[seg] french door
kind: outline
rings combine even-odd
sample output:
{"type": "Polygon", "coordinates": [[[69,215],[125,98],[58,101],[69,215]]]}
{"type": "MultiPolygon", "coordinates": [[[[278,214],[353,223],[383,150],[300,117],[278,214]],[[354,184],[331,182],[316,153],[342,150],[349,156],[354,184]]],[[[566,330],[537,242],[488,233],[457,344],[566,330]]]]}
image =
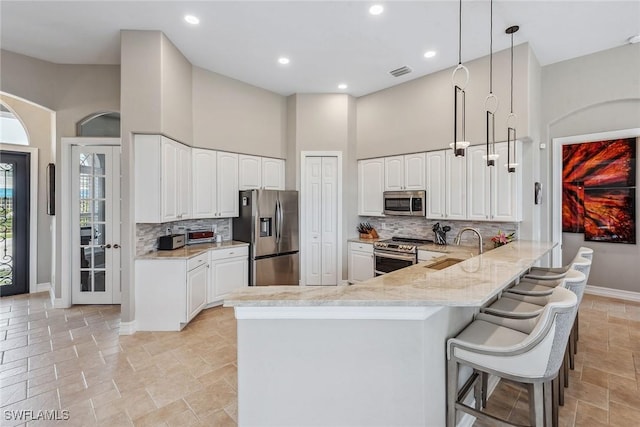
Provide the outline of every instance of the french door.
{"type": "Polygon", "coordinates": [[[29,292],[29,234],[30,226],[29,222],[30,214],[30,153],[3,151],[0,154],[0,296],[6,296],[20,294],[29,292]]]}
{"type": "Polygon", "coordinates": [[[119,304],[121,295],[120,282],[120,146],[79,146],[72,146],[71,178],[72,276],[72,304],[119,304]]]}

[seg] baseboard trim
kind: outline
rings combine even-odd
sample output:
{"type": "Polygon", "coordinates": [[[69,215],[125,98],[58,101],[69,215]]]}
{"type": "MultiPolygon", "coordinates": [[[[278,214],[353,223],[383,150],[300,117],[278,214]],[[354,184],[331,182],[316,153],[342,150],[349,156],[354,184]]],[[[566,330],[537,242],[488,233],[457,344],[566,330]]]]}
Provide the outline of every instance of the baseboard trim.
{"type": "Polygon", "coordinates": [[[134,321],[126,322],[121,322],[120,324],[119,331],[119,335],[133,335],[136,331],[136,324],[135,319],[134,321]]]}
{"type": "Polygon", "coordinates": [[[629,301],[640,302],[640,292],[636,292],[609,288],[589,285],[587,285],[585,289],[585,293],[592,295],[594,295],[612,298],[625,300],[629,301]]]}
{"type": "Polygon", "coordinates": [[[50,282],[47,282],[43,283],[39,283],[35,285],[33,289],[29,289],[31,294],[49,291],[51,287],[51,283],[50,282]]]}
{"type": "Polygon", "coordinates": [[[70,308],[71,304],[66,303],[62,298],[54,298],[53,301],[53,307],[57,309],[63,309],[70,308]]]}

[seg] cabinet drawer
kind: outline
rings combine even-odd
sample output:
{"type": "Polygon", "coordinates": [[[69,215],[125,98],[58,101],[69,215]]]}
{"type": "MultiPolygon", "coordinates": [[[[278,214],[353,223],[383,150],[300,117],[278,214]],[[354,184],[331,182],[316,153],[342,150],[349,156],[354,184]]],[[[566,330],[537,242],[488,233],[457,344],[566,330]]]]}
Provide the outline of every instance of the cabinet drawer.
{"type": "Polygon", "coordinates": [[[356,242],[350,242],[349,245],[349,250],[353,250],[365,252],[369,253],[373,253],[373,246],[372,244],[356,242]]]}
{"type": "Polygon", "coordinates": [[[248,246],[242,246],[240,247],[236,247],[221,249],[215,249],[210,251],[210,259],[213,260],[229,258],[234,257],[248,256],[248,246]]]}
{"type": "Polygon", "coordinates": [[[188,259],[187,264],[187,271],[190,271],[199,266],[207,263],[208,261],[208,255],[206,252],[202,254],[192,258],[188,259]]]}

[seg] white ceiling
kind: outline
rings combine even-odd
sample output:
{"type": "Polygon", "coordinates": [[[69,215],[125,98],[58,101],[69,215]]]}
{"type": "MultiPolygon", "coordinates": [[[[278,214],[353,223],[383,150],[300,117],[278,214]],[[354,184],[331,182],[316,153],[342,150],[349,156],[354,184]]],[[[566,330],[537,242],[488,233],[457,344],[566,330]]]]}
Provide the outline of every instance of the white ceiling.
{"type": "MultiPolygon", "coordinates": [[[[1,0],[0,5],[1,31],[0,46],[5,49],[56,63],[81,64],[118,64],[120,59],[119,29],[162,30],[193,64],[281,94],[342,92],[336,87],[340,82],[350,85],[344,92],[359,96],[379,90],[455,65],[457,61],[457,1],[215,1],[17,1],[1,0]],[[414,72],[398,78],[390,76],[387,72],[404,65],[410,66],[414,72]],[[196,15],[202,20],[196,28],[185,23],[182,17],[188,13],[196,15]],[[378,16],[369,15],[368,8],[375,3],[384,4],[385,12],[378,16]],[[292,62],[285,67],[276,62],[280,55],[288,56],[292,62]],[[439,53],[433,59],[424,59],[423,53],[431,48],[439,53]]],[[[514,38],[515,44],[529,42],[542,66],[625,44],[629,37],[640,33],[640,0],[622,1],[504,1],[494,0],[494,52],[507,48],[510,42],[503,29],[517,23],[521,28],[514,38]]],[[[487,55],[489,51],[489,0],[463,0],[462,62],[487,55]]]]}

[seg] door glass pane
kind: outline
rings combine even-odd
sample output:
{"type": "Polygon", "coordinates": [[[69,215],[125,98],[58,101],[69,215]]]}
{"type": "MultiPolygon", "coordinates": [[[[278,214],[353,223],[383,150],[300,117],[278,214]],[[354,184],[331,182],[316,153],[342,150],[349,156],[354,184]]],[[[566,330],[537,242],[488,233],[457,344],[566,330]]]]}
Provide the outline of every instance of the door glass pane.
{"type": "Polygon", "coordinates": [[[94,181],[94,194],[96,198],[104,198],[105,196],[105,178],[103,177],[96,177],[94,181]]]}
{"type": "Polygon", "coordinates": [[[81,247],[80,249],[81,259],[80,266],[82,269],[86,269],[91,268],[92,260],[92,248],[90,247],[81,247]]]}
{"type": "Polygon", "coordinates": [[[105,272],[104,270],[100,271],[98,270],[94,272],[94,292],[105,292],[105,272]]]}
{"type": "Polygon", "coordinates": [[[14,218],[13,213],[14,197],[13,193],[14,163],[0,163],[0,286],[9,285],[13,285],[13,260],[14,256],[13,245],[13,232],[14,218]]]}
{"type": "Polygon", "coordinates": [[[105,224],[96,224],[94,227],[94,245],[105,245],[105,224]]]}
{"type": "Polygon", "coordinates": [[[91,271],[85,270],[81,270],[80,274],[80,278],[81,284],[80,282],[82,292],[90,292],[92,289],[91,282],[91,271]]]}
{"type": "Polygon", "coordinates": [[[94,211],[94,216],[93,220],[95,221],[99,221],[104,222],[105,220],[105,200],[94,200],[93,205],[95,210],[94,211]]]}
{"type": "Polygon", "coordinates": [[[94,258],[93,256],[94,266],[96,268],[105,268],[106,264],[105,263],[105,250],[109,250],[107,249],[99,247],[101,246],[96,246],[93,250],[94,258]]]}
{"type": "Polygon", "coordinates": [[[104,176],[105,174],[105,154],[94,154],[94,174],[96,175],[100,175],[104,176]]]}

